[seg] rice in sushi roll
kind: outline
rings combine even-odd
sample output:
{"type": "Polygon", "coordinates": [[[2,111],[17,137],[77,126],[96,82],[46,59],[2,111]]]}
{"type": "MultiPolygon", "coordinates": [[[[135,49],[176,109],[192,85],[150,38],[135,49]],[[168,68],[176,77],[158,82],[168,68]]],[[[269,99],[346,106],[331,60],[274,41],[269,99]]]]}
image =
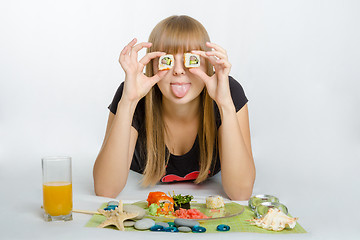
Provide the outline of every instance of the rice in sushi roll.
{"type": "Polygon", "coordinates": [[[220,196],[210,196],[206,198],[206,207],[211,209],[215,209],[224,207],[224,201],[222,197],[220,196]]]}
{"type": "Polygon", "coordinates": [[[170,54],[162,56],[159,59],[159,67],[158,65],[159,70],[167,70],[171,69],[174,65],[174,56],[170,54]]]}
{"type": "Polygon", "coordinates": [[[188,68],[199,67],[200,65],[200,56],[196,54],[190,53],[185,53],[184,56],[184,64],[186,68],[188,68]]]}

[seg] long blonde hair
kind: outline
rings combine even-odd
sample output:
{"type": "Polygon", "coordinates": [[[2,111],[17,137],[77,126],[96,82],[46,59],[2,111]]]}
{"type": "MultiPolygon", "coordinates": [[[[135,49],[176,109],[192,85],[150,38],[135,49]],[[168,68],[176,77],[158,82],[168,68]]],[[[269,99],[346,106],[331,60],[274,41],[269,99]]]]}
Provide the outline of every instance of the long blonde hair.
{"type": "MultiPolygon", "coordinates": [[[[166,167],[171,154],[166,150],[165,141],[166,127],[162,115],[162,93],[156,84],[145,97],[145,116],[146,138],[146,156],[147,160],[142,181],[143,186],[154,185],[163,177],[166,172],[166,167]]],[[[181,52],[187,52],[193,49],[199,49],[205,51],[211,50],[204,44],[210,40],[207,32],[201,23],[194,19],[188,16],[181,15],[168,17],[157,24],[149,36],[149,41],[153,44],[146,52],[160,51],[175,54],[181,52]]],[[[194,183],[199,183],[205,180],[208,176],[210,168],[214,166],[213,157],[216,153],[213,146],[217,146],[217,130],[215,121],[213,100],[209,96],[205,86],[200,95],[200,119],[198,133],[200,152],[200,157],[199,162],[200,172],[194,183]]],[[[154,75],[153,70],[153,60],[146,65],[146,75],[150,77],[154,75]]],[[[206,60],[206,71],[209,76],[214,75],[213,66],[206,60]]]]}

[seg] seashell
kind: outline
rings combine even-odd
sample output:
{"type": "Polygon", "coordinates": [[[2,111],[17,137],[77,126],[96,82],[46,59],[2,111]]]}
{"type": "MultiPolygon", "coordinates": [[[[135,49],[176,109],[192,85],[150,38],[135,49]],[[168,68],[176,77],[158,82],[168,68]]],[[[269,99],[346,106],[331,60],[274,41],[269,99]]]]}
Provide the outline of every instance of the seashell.
{"type": "Polygon", "coordinates": [[[292,218],[283,213],[281,210],[274,208],[270,208],[268,212],[264,217],[257,219],[256,218],[246,221],[249,221],[251,225],[255,225],[259,227],[261,227],[268,230],[279,231],[283,230],[287,225],[291,229],[295,227],[296,223],[296,222],[298,218],[292,218]]]}

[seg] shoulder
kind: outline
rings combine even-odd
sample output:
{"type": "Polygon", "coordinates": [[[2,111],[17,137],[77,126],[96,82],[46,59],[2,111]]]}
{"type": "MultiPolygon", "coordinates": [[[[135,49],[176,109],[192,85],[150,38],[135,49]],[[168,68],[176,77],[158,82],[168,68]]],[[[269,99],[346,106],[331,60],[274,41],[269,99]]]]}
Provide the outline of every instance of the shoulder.
{"type": "Polygon", "coordinates": [[[229,82],[230,90],[239,90],[243,91],[243,88],[240,83],[231,76],[229,76],[229,82]]]}
{"type": "MultiPolygon", "coordinates": [[[[144,119],[145,111],[145,100],[143,97],[138,103],[135,110],[132,123],[132,125],[139,133],[140,128],[141,128],[143,123],[142,119],[144,119]]],[[[118,104],[121,99],[123,92],[124,86],[124,82],[122,82],[118,88],[114,96],[112,101],[108,107],[109,110],[115,115],[116,115],[118,104]]]]}
{"type": "MultiPolygon", "coordinates": [[[[248,100],[245,94],[245,92],[243,88],[239,82],[233,78],[234,77],[229,76],[229,83],[230,93],[237,113],[248,101],[248,100]]],[[[216,123],[217,128],[219,128],[221,124],[221,118],[218,107],[214,101],[214,108],[216,123]]]]}

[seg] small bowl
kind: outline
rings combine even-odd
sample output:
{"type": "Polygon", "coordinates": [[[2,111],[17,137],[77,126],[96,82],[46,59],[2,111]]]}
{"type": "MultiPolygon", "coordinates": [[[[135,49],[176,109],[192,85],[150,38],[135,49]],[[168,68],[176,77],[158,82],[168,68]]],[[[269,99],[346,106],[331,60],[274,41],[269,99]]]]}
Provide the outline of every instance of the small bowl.
{"type": "Polygon", "coordinates": [[[279,199],[277,197],[270,195],[263,194],[261,195],[256,195],[251,197],[248,202],[248,205],[251,209],[253,211],[255,210],[256,206],[260,205],[263,202],[279,202],[279,199]]]}
{"type": "Polygon", "coordinates": [[[258,205],[255,209],[255,214],[256,218],[260,218],[264,216],[264,215],[268,213],[269,208],[276,208],[280,210],[287,215],[288,214],[288,210],[286,206],[284,204],[277,202],[262,202],[262,203],[258,205]]]}

